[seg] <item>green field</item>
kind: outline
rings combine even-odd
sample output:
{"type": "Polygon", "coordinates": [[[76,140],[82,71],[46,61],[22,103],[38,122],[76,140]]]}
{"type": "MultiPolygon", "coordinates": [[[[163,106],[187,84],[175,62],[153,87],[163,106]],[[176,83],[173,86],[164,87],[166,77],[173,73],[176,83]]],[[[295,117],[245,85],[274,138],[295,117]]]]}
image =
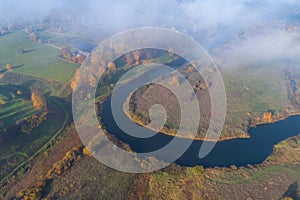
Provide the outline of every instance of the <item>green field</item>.
{"type": "Polygon", "coordinates": [[[248,121],[250,117],[255,119],[260,116],[265,112],[272,112],[276,115],[284,114],[285,108],[289,108],[291,111],[295,111],[289,100],[284,72],[286,66],[283,64],[273,64],[271,67],[269,63],[261,64],[241,67],[243,66],[222,69],[222,74],[226,90],[227,100],[227,113],[226,122],[224,130],[225,133],[234,134],[239,132],[248,130],[248,121]]]}
{"type": "Polygon", "coordinates": [[[26,75],[45,78],[51,80],[53,80],[64,83],[71,79],[78,65],[73,64],[65,61],[59,58],[60,54],[60,50],[53,47],[51,47],[46,44],[38,44],[29,38],[28,35],[20,31],[16,31],[0,37],[0,70],[4,68],[7,63],[9,63],[13,66],[14,72],[26,75]],[[25,53],[19,55],[18,50],[19,46],[23,46],[25,53]]]}

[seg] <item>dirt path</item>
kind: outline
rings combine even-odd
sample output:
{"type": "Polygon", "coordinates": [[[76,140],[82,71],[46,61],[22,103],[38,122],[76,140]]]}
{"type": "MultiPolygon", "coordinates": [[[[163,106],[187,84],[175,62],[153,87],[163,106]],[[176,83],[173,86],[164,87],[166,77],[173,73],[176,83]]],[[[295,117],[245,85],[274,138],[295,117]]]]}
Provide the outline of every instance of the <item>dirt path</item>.
{"type": "Polygon", "coordinates": [[[45,44],[47,45],[54,48],[59,49],[57,50],[61,50],[63,49],[59,47],[48,43],[45,44]]]}

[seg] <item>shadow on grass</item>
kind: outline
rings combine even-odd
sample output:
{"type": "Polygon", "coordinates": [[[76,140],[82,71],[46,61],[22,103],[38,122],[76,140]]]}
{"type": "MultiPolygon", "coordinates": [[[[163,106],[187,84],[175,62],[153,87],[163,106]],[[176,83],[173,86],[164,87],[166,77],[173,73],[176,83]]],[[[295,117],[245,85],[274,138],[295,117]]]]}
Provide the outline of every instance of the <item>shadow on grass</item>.
{"type": "Polygon", "coordinates": [[[288,190],[284,193],[283,197],[291,197],[295,200],[300,200],[300,193],[299,195],[300,191],[299,186],[297,182],[295,182],[289,186],[288,190]]]}
{"type": "Polygon", "coordinates": [[[35,48],[33,49],[25,50],[23,54],[24,54],[36,51],[38,49],[35,48]]]}
{"type": "Polygon", "coordinates": [[[19,64],[21,65],[13,66],[13,69],[17,69],[22,67],[26,65],[24,64],[19,64]]]}

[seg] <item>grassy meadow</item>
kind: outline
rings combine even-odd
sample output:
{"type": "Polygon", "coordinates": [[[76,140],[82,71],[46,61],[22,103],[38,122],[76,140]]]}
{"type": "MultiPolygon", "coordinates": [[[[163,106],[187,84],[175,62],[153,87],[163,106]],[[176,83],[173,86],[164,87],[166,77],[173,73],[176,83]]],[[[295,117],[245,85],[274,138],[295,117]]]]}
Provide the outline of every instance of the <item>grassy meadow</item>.
{"type": "Polygon", "coordinates": [[[0,70],[5,68],[5,65],[9,63],[13,66],[13,72],[21,74],[44,78],[64,83],[70,80],[73,76],[76,69],[79,66],[63,60],[59,58],[60,54],[60,50],[50,46],[46,44],[38,44],[30,39],[28,35],[20,31],[12,32],[0,37],[0,70]],[[25,52],[22,54],[18,53],[19,46],[23,46],[25,52]]]}
{"type": "Polygon", "coordinates": [[[295,111],[289,100],[288,95],[285,76],[284,73],[285,67],[284,65],[276,64],[270,66],[270,64],[259,64],[255,66],[235,67],[222,69],[222,74],[226,90],[227,100],[227,114],[224,132],[233,132],[246,131],[248,130],[248,122],[251,117],[255,119],[260,116],[265,112],[271,112],[275,114],[284,114],[286,107],[291,111],[295,111]]]}

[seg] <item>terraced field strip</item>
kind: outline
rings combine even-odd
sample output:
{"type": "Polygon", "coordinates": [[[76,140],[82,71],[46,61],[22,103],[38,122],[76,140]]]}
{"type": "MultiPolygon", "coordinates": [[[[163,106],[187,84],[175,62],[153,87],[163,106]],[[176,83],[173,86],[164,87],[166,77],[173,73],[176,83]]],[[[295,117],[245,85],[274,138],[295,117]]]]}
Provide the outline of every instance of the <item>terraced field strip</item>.
{"type": "Polygon", "coordinates": [[[26,101],[21,99],[14,99],[9,102],[5,104],[3,108],[1,106],[0,115],[0,120],[3,124],[5,126],[9,125],[12,121],[14,123],[19,120],[27,118],[33,115],[36,111],[33,107],[30,101],[26,101]]]}

